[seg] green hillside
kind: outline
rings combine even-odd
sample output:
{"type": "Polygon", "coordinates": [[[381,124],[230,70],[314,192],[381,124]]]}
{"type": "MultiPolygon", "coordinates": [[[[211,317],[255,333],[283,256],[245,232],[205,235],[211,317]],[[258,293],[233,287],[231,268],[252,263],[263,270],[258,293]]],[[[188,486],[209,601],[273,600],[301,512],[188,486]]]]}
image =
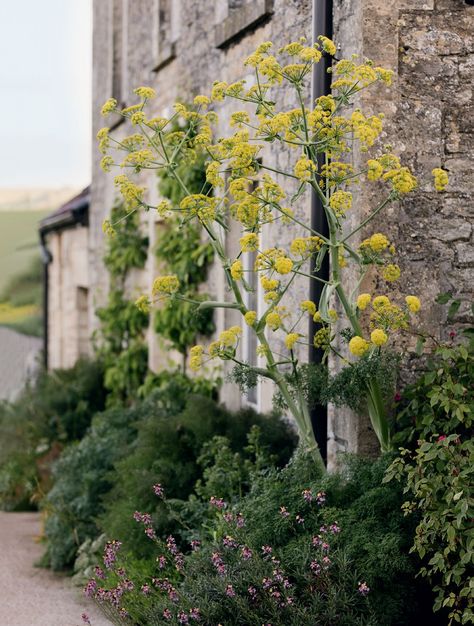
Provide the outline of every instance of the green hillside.
{"type": "Polygon", "coordinates": [[[39,255],[39,249],[37,228],[38,222],[50,211],[28,211],[17,210],[13,211],[0,211],[0,295],[10,281],[11,277],[28,269],[31,265],[33,258],[39,255]]]}
{"type": "Polygon", "coordinates": [[[37,229],[39,220],[50,211],[28,211],[13,210],[0,212],[0,325],[8,326],[20,332],[30,335],[40,335],[42,330],[41,311],[42,277],[42,267],[37,229]]]}

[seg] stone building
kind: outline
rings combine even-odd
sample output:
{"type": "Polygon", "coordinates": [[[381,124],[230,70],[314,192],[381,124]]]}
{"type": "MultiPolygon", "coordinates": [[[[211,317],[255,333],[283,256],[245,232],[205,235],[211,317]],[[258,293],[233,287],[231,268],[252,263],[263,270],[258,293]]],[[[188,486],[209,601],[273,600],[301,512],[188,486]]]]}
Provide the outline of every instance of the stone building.
{"type": "Polygon", "coordinates": [[[90,189],[86,188],[79,194],[61,206],[42,220],[39,226],[40,239],[44,266],[44,288],[45,292],[44,319],[44,347],[45,363],[49,369],[72,367],[80,357],[88,354],[90,350],[89,291],[88,218],[90,195],[90,189]]]}
{"type": "MultiPolygon", "coordinates": [[[[340,59],[355,54],[372,59],[396,73],[393,88],[380,87],[361,96],[360,105],[368,112],[385,114],[386,137],[390,137],[393,149],[423,179],[429,179],[432,168],[441,166],[450,173],[449,191],[441,196],[423,186],[405,201],[391,206],[375,226],[387,233],[399,248],[404,292],[422,293],[425,304],[421,322],[437,336],[448,328],[444,311],[433,303],[437,293],[451,291],[463,301],[455,322],[466,323],[472,298],[474,254],[472,246],[474,121],[473,97],[474,41],[474,8],[463,0],[333,0],[279,0],[94,0],[93,66],[93,134],[105,124],[99,113],[103,102],[113,96],[122,105],[131,105],[133,87],[147,84],[157,89],[156,113],[169,113],[175,100],[190,101],[195,94],[208,93],[215,79],[233,82],[248,77],[242,62],[262,41],[272,40],[277,48],[304,35],[311,41],[314,3],[317,15],[329,14],[324,26],[333,32],[340,59]]],[[[105,242],[101,227],[114,201],[113,176],[102,173],[99,164],[101,156],[94,145],[88,240],[88,275],[89,303],[88,332],[95,328],[94,307],[103,302],[107,294],[107,276],[102,263],[105,242]]],[[[362,451],[371,447],[368,422],[342,411],[329,411],[328,453],[331,458],[341,449],[362,451]]],[[[356,198],[350,220],[359,222],[374,205],[373,191],[365,190],[356,198]]],[[[149,289],[157,270],[152,253],[135,287],[149,289]]],[[[161,224],[151,211],[143,218],[152,250],[161,224]]],[[[262,384],[251,402],[264,411],[271,406],[271,388],[262,384]]],[[[264,243],[277,240],[284,246],[296,233],[268,228],[263,234],[264,243]]],[[[225,296],[218,268],[212,269],[207,290],[219,299],[225,296]]],[[[150,332],[150,367],[159,369],[165,355],[150,332]]],[[[273,151],[270,143],[261,156],[268,165],[284,165],[290,156],[273,151]]],[[[222,399],[234,407],[247,400],[232,386],[224,385],[222,399]]],[[[216,132],[222,135],[233,106],[226,103],[219,107],[220,125],[216,132]]],[[[158,199],[155,176],[143,176],[151,204],[158,199]]],[[[298,301],[309,296],[308,283],[303,279],[294,288],[298,301]]],[[[219,330],[233,322],[231,313],[221,311],[216,315],[219,330]]],[[[309,197],[300,198],[297,210],[308,220],[310,208],[309,197]]],[[[131,132],[119,118],[113,122],[118,136],[131,132]]],[[[227,237],[229,257],[237,245],[231,236],[227,237]]],[[[294,105],[289,96],[285,96],[284,107],[294,105]]],[[[362,156],[355,154],[355,166],[362,156]]]]}

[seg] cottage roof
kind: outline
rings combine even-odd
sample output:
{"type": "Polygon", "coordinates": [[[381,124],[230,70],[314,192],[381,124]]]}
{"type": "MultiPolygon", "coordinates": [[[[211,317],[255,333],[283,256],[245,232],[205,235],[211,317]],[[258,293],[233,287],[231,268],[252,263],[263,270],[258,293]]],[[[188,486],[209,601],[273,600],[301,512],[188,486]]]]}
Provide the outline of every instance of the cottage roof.
{"type": "Polygon", "coordinates": [[[88,213],[90,201],[90,185],[79,193],[40,221],[39,226],[40,233],[44,234],[50,231],[59,230],[73,226],[77,224],[88,225],[88,213]]]}

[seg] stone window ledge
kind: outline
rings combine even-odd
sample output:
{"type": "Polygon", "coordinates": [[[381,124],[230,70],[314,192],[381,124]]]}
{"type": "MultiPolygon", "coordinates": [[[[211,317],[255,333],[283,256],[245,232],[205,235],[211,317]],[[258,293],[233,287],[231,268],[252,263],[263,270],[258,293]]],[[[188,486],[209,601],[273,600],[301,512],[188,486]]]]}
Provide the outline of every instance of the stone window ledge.
{"type": "Polygon", "coordinates": [[[161,50],[155,65],[152,71],[157,74],[161,69],[167,65],[176,58],[176,54],[177,42],[167,42],[163,47],[163,49],[161,50]]]}
{"type": "Polygon", "coordinates": [[[237,9],[230,9],[228,17],[223,21],[215,26],[214,32],[215,38],[215,46],[221,49],[225,48],[244,36],[247,32],[254,29],[273,14],[274,6],[274,0],[255,0],[252,2],[244,5],[237,9]]]}

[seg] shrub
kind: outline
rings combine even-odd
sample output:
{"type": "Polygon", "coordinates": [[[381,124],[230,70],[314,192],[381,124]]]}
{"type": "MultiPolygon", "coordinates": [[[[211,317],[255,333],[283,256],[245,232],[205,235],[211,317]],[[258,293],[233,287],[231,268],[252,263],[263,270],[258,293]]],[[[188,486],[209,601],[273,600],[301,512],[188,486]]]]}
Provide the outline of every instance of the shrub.
{"type": "Polygon", "coordinates": [[[62,569],[72,564],[79,546],[88,539],[95,539],[99,534],[95,518],[102,512],[101,496],[111,488],[109,474],[114,464],[124,452],[135,434],[135,423],[142,414],[139,408],[135,409],[115,408],[95,416],[90,430],[81,441],[66,448],[53,469],[53,487],[43,502],[42,507],[47,513],[45,525],[45,533],[47,544],[46,552],[41,563],[56,570],[62,569]]]}
{"type": "Polygon", "coordinates": [[[207,397],[189,396],[183,410],[174,411],[165,397],[159,404],[149,404],[150,410],[139,426],[138,437],[131,447],[130,454],[117,463],[113,478],[114,486],[105,498],[105,511],[100,520],[101,527],[108,536],[127,542],[127,547],[135,557],[147,559],[149,555],[149,545],[145,535],[133,520],[133,513],[137,510],[146,510],[153,513],[156,531],[161,537],[176,529],[176,520],[169,510],[153,497],[152,486],[156,483],[166,484],[169,499],[174,502],[175,511],[188,518],[191,526],[180,531],[181,537],[188,537],[194,533],[193,523],[199,527],[203,521],[201,517],[202,507],[199,503],[186,503],[188,497],[194,490],[196,482],[202,478],[207,462],[202,458],[204,445],[209,452],[209,441],[216,435],[226,438],[226,444],[231,454],[244,453],[247,443],[247,435],[253,425],[257,425],[261,431],[260,438],[262,446],[267,447],[275,456],[274,461],[282,465],[289,459],[295,444],[295,436],[291,429],[281,421],[259,415],[249,408],[232,414],[207,397]]]}
{"type": "Polygon", "coordinates": [[[156,624],[192,624],[198,621],[205,624],[271,624],[275,626],[306,626],[311,623],[334,626],[345,625],[383,626],[417,624],[426,619],[425,588],[415,577],[416,565],[408,553],[414,524],[400,512],[401,489],[397,484],[385,485],[381,482],[389,460],[369,461],[360,459],[349,462],[343,473],[323,478],[310,459],[298,456],[284,469],[268,470],[255,476],[252,491],[233,508],[216,496],[209,503],[215,519],[203,529],[201,546],[193,543],[191,552],[183,554],[172,535],[163,540],[155,537],[152,518],[143,513],[135,515],[137,526],[143,534],[143,526],[156,545],[148,548],[156,559],[153,572],[145,571],[127,558],[127,546],[111,542],[106,548],[106,567],[97,570],[98,578],[87,585],[86,592],[95,597],[115,622],[152,626],[156,624]]]}
{"type": "Polygon", "coordinates": [[[56,458],[64,445],[81,438],[88,428],[93,415],[104,408],[105,396],[101,363],[81,359],[73,368],[53,371],[49,373],[41,372],[35,382],[28,386],[14,403],[0,403],[0,507],[8,509],[31,507],[31,498],[48,488],[51,462],[56,458]]]}
{"type": "Polygon", "coordinates": [[[474,500],[472,496],[474,445],[472,434],[474,410],[474,340],[471,333],[467,331],[469,342],[456,345],[442,345],[437,348],[425,372],[418,381],[404,391],[404,406],[398,417],[401,433],[400,438],[405,437],[412,449],[401,448],[401,456],[394,461],[387,473],[386,481],[396,478],[403,484],[408,500],[402,504],[406,516],[416,513],[419,517],[412,550],[417,552],[424,564],[419,573],[433,583],[436,595],[435,610],[450,607],[449,622],[470,623],[474,621],[474,596],[472,585],[473,548],[472,521],[474,514],[474,500]]]}

